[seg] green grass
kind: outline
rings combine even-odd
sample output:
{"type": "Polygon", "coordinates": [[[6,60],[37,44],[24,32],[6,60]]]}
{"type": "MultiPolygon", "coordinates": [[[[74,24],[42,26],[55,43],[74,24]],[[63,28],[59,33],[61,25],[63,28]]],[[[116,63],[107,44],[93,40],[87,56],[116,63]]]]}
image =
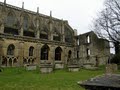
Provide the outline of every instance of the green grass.
{"type": "Polygon", "coordinates": [[[82,81],[98,75],[100,75],[104,73],[103,67],[99,67],[101,68],[97,70],[88,70],[82,69],[78,72],[69,72],[65,70],[57,70],[52,73],[48,74],[42,74],[38,71],[40,70],[32,71],[26,71],[25,68],[21,67],[22,68],[18,67],[20,68],[4,68],[3,72],[0,72],[0,90],[84,90],[84,89],[80,87],[77,83],[78,81],[82,81]]]}

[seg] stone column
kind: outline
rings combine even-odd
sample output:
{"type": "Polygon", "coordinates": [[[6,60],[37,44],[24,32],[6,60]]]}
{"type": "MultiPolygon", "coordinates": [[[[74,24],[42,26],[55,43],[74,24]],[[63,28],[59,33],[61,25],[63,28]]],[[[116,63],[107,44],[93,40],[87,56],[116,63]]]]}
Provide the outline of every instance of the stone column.
{"type": "Polygon", "coordinates": [[[37,63],[39,67],[40,61],[40,55],[41,51],[40,53],[41,49],[40,46],[42,45],[38,44],[36,46],[36,65],[37,63]]]}
{"type": "Polygon", "coordinates": [[[36,27],[36,38],[39,39],[40,37],[39,25],[39,20],[37,20],[36,27]]]}
{"type": "Polygon", "coordinates": [[[64,29],[64,23],[62,19],[61,24],[61,41],[64,42],[65,42],[65,38],[64,29]]]}
{"type": "Polygon", "coordinates": [[[49,24],[49,40],[52,41],[53,39],[52,31],[53,29],[53,25],[51,21],[49,24]]]}
{"type": "Polygon", "coordinates": [[[18,53],[19,56],[18,61],[19,65],[22,66],[23,64],[24,51],[24,42],[19,42],[18,53]]]}
{"type": "Polygon", "coordinates": [[[50,45],[49,57],[50,62],[54,64],[54,62],[55,58],[54,60],[55,54],[55,49],[53,44],[51,47],[50,45]]]}
{"type": "Polygon", "coordinates": [[[23,36],[23,17],[21,15],[20,20],[21,18],[20,22],[20,26],[19,35],[22,36],[23,36]]]}

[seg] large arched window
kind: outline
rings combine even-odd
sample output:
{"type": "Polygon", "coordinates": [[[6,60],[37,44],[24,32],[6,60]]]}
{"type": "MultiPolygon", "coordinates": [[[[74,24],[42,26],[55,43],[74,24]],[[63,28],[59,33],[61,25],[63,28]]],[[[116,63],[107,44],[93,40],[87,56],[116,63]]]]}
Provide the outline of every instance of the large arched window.
{"type": "Polygon", "coordinates": [[[16,18],[14,14],[10,12],[9,14],[8,12],[8,15],[6,19],[6,25],[10,27],[13,27],[15,23],[16,18]]]}
{"type": "Polygon", "coordinates": [[[61,60],[61,55],[62,49],[59,47],[58,46],[55,50],[55,60],[61,60]]]}
{"type": "Polygon", "coordinates": [[[49,48],[47,44],[45,44],[41,49],[41,60],[48,60],[49,48]]]}
{"type": "Polygon", "coordinates": [[[15,46],[12,44],[10,44],[7,49],[7,55],[14,55],[15,46]]]}
{"type": "Polygon", "coordinates": [[[24,15],[23,20],[23,28],[24,30],[28,30],[29,24],[29,19],[28,15],[24,15]]]}
{"type": "Polygon", "coordinates": [[[10,12],[11,13],[8,13],[5,23],[4,32],[5,33],[16,35],[18,35],[18,28],[17,19],[14,13],[10,12]]]}
{"type": "Polygon", "coordinates": [[[29,49],[29,56],[33,56],[34,49],[35,48],[31,46],[29,49]]]}
{"type": "Polygon", "coordinates": [[[65,26],[65,42],[72,43],[73,41],[73,36],[72,32],[69,28],[65,26]]]}

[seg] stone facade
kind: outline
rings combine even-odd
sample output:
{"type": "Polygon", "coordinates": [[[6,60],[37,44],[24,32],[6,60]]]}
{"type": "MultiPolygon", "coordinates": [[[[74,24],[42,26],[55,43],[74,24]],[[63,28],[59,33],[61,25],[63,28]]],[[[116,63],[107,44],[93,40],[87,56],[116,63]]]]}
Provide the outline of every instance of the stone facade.
{"type": "MultiPolygon", "coordinates": [[[[5,67],[14,66],[34,65],[38,65],[49,64],[56,67],[57,68],[63,68],[68,64],[76,64],[80,65],[86,62],[87,60],[86,61],[85,51],[88,45],[84,45],[84,43],[82,44],[83,37],[82,39],[81,36],[77,36],[76,30],[73,30],[66,20],[62,20],[52,17],[52,12],[50,12],[50,16],[44,15],[39,13],[39,8],[37,8],[37,12],[35,12],[24,9],[24,2],[21,8],[7,4],[6,5],[6,0],[5,1],[4,3],[0,2],[0,52],[0,57],[1,65],[5,67]],[[77,42],[79,38],[80,43],[79,46],[77,42]]],[[[95,59],[92,60],[92,58],[100,58],[101,65],[102,64],[107,60],[103,59],[109,54],[105,52],[105,54],[103,57],[102,55],[105,50],[106,47],[101,47],[101,51],[97,49],[100,48],[97,42],[98,38],[94,40],[90,44],[89,46],[93,49],[94,55],[90,55],[91,60],[90,61],[94,63],[95,59]],[[101,56],[98,54],[102,52],[101,56]],[[95,44],[93,48],[93,43],[95,44]]],[[[93,36],[96,37],[96,35],[92,34],[93,36]]],[[[105,41],[104,39],[103,42],[105,41]]]]}

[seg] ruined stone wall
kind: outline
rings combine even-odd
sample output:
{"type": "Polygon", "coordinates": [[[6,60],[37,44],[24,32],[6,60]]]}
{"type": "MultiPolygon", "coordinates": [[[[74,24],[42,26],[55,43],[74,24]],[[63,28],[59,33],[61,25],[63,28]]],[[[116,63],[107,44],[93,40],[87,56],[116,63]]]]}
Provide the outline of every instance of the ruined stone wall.
{"type": "Polygon", "coordinates": [[[103,39],[99,39],[95,34],[94,32],[89,32],[87,33],[86,33],[82,35],[79,36],[80,44],[80,49],[79,49],[80,51],[79,55],[80,57],[80,61],[83,62],[83,66],[85,63],[91,63],[95,66],[97,65],[95,64],[103,65],[101,64],[106,64],[107,61],[110,54],[109,43],[108,41],[103,39]],[[90,51],[90,55],[87,55],[87,49],[91,50],[90,51]],[[87,41],[87,36],[89,36],[90,41],[88,44],[87,41]]]}

